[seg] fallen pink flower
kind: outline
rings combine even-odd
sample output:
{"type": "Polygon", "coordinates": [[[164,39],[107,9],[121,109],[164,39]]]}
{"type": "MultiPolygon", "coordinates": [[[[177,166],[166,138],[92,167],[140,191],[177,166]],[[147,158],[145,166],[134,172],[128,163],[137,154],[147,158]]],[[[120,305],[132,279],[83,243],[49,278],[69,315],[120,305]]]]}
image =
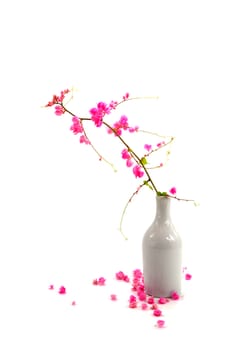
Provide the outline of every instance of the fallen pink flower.
{"type": "Polygon", "coordinates": [[[167,303],[167,299],[163,297],[161,297],[160,299],[159,297],[158,303],[161,304],[166,304],[167,303]]]}
{"type": "Polygon", "coordinates": [[[61,294],[66,294],[66,288],[63,286],[62,285],[59,289],[58,293],[61,294]]]}
{"type": "Polygon", "coordinates": [[[148,304],[146,303],[142,303],[141,305],[141,309],[144,310],[148,309],[148,304]]]}
{"type": "Polygon", "coordinates": [[[180,298],[179,294],[177,292],[173,292],[171,295],[171,299],[174,300],[179,300],[180,298]]]}
{"type": "Polygon", "coordinates": [[[162,315],[162,311],[160,309],[156,309],[153,311],[153,315],[157,317],[161,316],[162,315]]]}
{"type": "Polygon", "coordinates": [[[157,327],[159,328],[163,328],[165,324],[165,321],[163,320],[158,320],[157,323],[157,327]]]}
{"type": "Polygon", "coordinates": [[[100,277],[98,280],[98,285],[102,286],[106,284],[105,283],[106,279],[104,277],[100,277]]]}
{"type": "Polygon", "coordinates": [[[135,301],[129,303],[129,308],[137,308],[137,302],[135,301]]]}
{"type": "Polygon", "coordinates": [[[187,280],[191,280],[192,276],[191,274],[187,273],[185,275],[185,279],[187,280]]]}
{"type": "Polygon", "coordinates": [[[154,298],[152,297],[148,297],[147,302],[149,304],[154,304],[154,298]]]}

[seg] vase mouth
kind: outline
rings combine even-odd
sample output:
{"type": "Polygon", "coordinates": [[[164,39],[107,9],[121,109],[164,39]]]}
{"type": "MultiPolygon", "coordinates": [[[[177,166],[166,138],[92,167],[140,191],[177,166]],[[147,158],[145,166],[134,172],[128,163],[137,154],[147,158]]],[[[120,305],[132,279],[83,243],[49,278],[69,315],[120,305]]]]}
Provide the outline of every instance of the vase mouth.
{"type": "Polygon", "coordinates": [[[158,198],[156,199],[159,199],[164,200],[162,199],[166,200],[170,200],[171,198],[171,197],[167,195],[168,196],[164,195],[165,196],[161,195],[163,196],[160,195],[155,196],[158,198]]]}

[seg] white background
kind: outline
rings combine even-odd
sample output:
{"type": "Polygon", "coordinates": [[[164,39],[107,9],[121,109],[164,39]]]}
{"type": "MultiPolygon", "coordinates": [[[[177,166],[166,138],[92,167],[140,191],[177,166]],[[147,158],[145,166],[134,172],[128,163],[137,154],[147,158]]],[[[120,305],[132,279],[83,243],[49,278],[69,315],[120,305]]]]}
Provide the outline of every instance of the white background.
{"type": "MultiPolygon", "coordinates": [[[[2,349],[70,349],[99,347],[110,348],[135,344],[158,344],[164,349],[173,344],[179,347],[224,344],[224,349],[232,348],[229,326],[231,321],[231,268],[232,264],[231,239],[232,234],[231,205],[232,201],[231,136],[233,63],[232,36],[233,31],[231,1],[129,1],[36,1],[9,1],[0,7],[1,52],[0,61],[0,93],[1,103],[0,126],[0,272],[0,312],[2,349]],[[149,191],[144,191],[130,207],[124,228],[129,239],[126,243],[117,231],[121,210],[136,184],[125,167],[116,174],[93,154],[89,148],[82,146],[69,130],[70,118],[56,117],[52,111],[40,107],[63,89],[73,87],[79,90],[76,95],[77,113],[85,113],[100,100],[119,99],[127,90],[133,96],[156,95],[158,100],[128,105],[131,123],[164,134],[173,134],[176,138],[169,165],[158,175],[158,181],[166,186],[165,190],[175,185],[180,196],[196,199],[201,204],[197,209],[186,203],[174,203],[173,218],[185,242],[184,259],[194,277],[187,291],[186,304],[171,317],[171,326],[159,334],[141,316],[137,318],[120,308],[110,312],[103,301],[103,308],[88,289],[89,281],[100,274],[113,275],[119,269],[130,271],[141,264],[141,237],[154,216],[154,202],[149,191]],[[47,286],[52,282],[57,286],[65,284],[73,295],[78,289],[80,310],[70,311],[68,298],[61,304],[60,298],[48,296],[47,286]],[[108,334],[115,340],[112,344],[105,342],[108,334]]],[[[109,145],[110,136],[100,138],[102,150],[118,159],[109,145]]]]}

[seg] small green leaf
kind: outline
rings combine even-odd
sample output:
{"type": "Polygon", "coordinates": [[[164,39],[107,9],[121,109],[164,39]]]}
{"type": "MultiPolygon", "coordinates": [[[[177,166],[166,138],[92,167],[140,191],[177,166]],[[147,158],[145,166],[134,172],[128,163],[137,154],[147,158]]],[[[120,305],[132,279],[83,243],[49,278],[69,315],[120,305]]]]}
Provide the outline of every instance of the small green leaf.
{"type": "Polygon", "coordinates": [[[142,157],[141,160],[140,160],[143,165],[149,164],[148,163],[146,157],[142,157]]]}
{"type": "Polygon", "coordinates": [[[157,195],[160,196],[167,196],[168,195],[167,192],[158,192],[157,195]]]}
{"type": "Polygon", "coordinates": [[[149,180],[146,180],[142,183],[144,183],[144,185],[148,186],[152,191],[153,189],[153,188],[148,181],[149,180]]]}

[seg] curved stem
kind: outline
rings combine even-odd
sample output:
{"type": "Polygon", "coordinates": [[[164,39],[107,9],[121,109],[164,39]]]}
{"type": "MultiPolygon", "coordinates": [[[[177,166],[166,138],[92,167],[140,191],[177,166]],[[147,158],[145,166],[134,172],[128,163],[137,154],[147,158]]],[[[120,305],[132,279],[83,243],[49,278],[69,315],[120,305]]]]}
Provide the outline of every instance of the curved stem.
{"type": "Polygon", "coordinates": [[[129,205],[136,194],[138,194],[138,193],[142,187],[146,185],[149,181],[145,181],[143,184],[139,185],[139,186],[135,192],[131,195],[124,208],[122,212],[121,218],[120,221],[119,230],[120,232],[126,240],[128,239],[124,234],[122,229],[123,221],[125,214],[129,205]]]}
{"type": "Polygon", "coordinates": [[[133,100],[146,99],[159,99],[159,97],[157,96],[146,96],[142,97],[139,96],[135,97],[130,97],[126,99],[124,99],[118,103],[117,103],[116,107],[117,106],[125,102],[133,100]]]}

